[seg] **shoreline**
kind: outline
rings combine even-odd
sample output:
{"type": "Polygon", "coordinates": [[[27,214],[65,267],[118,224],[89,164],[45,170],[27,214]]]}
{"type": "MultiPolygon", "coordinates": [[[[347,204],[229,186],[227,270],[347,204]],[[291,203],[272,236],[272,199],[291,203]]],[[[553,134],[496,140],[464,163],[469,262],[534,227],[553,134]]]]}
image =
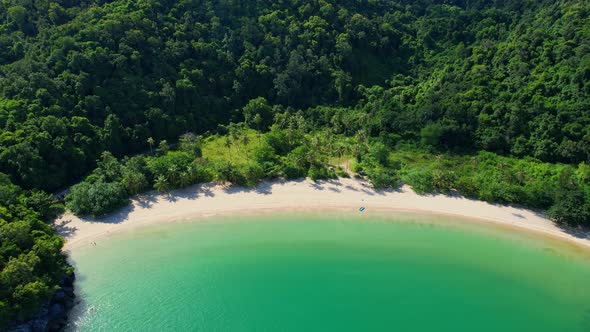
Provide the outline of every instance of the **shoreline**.
{"type": "Polygon", "coordinates": [[[94,241],[111,234],[156,224],[195,221],[216,217],[236,215],[255,215],[259,213],[312,212],[370,213],[377,212],[383,215],[390,213],[455,217],[468,222],[481,222],[494,225],[506,226],[517,231],[533,233],[580,246],[590,249],[590,238],[588,234],[574,235],[556,225],[539,212],[523,208],[489,203],[466,198],[459,195],[419,195],[413,192],[408,185],[396,190],[374,190],[364,180],[342,179],[314,182],[308,179],[295,181],[277,180],[263,182],[254,188],[218,185],[211,183],[196,185],[164,194],[150,192],[132,197],[129,205],[109,215],[98,218],[80,218],[68,213],[57,218],[53,224],[57,231],[66,241],[63,251],[70,251],[80,247],[91,245],[94,241]],[[365,212],[360,212],[359,207],[365,207],[365,212]]]}

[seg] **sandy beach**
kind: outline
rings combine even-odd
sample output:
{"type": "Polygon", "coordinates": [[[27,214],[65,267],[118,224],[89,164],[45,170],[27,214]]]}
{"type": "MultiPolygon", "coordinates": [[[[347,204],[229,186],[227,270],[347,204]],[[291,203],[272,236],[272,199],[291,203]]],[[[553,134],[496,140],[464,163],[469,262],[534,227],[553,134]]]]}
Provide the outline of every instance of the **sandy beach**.
{"type": "Polygon", "coordinates": [[[130,205],[110,215],[100,218],[80,218],[67,213],[56,220],[54,225],[57,230],[66,240],[65,250],[71,250],[77,247],[88,245],[102,237],[113,233],[156,223],[187,221],[195,221],[205,217],[266,212],[303,211],[310,212],[333,211],[360,213],[359,208],[364,207],[366,212],[403,212],[445,215],[463,217],[466,223],[470,219],[507,226],[522,230],[526,230],[565,240],[590,248],[590,238],[587,234],[561,229],[539,212],[516,207],[492,204],[462,197],[458,195],[417,195],[407,185],[398,190],[374,191],[367,182],[354,179],[339,179],[337,180],[314,182],[310,180],[292,181],[272,181],[264,182],[252,189],[211,184],[202,184],[164,194],[152,192],[132,197],[130,205]]]}

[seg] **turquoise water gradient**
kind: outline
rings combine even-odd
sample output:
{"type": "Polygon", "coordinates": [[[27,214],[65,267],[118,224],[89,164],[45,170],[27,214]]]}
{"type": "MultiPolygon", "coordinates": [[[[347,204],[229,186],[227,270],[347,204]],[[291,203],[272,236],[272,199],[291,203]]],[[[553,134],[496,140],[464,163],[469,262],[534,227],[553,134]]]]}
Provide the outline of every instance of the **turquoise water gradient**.
{"type": "Polygon", "coordinates": [[[354,217],[330,216],[268,216],[243,219],[206,220],[193,223],[161,225],[119,234],[97,241],[97,245],[78,249],[71,255],[78,272],[78,292],[84,303],[78,307],[70,329],[77,331],[520,331],[590,331],[590,259],[586,252],[549,240],[483,226],[437,220],[433,217],[383,217],[359,214],[354,217]]]}

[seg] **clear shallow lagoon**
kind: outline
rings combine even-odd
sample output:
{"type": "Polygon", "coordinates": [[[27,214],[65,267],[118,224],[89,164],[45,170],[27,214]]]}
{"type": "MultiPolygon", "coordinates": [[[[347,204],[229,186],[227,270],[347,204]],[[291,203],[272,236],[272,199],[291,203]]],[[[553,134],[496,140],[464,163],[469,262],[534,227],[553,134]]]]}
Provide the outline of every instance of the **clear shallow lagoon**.
{"type": "Polygon", "coordinates": [[[97,240],[97,245],[76,249],[72,255],[77,268],[78,293],[84,303],[77,307],[71,330],[80,331],[520,331],[590,331],[590,253],[555,241],[480,225],[468,225],[432,217],[399,217],[388,219],[364,213],[346,219],[340,216],[261,216],[238,220],[234,218],[152,226],[97,240]]]}

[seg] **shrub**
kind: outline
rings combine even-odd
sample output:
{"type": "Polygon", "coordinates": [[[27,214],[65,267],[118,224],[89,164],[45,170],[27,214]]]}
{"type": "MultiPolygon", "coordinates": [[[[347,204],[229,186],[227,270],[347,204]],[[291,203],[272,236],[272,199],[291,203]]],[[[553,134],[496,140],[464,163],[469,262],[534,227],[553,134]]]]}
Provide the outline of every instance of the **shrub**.
{"type": "Polygon", "coordinates": [[[458,178],[455,182],[455,189],[459,191],[461,194],[467,197],[478,198],[478,188],[472,176],[465,175],[458,177],[458,178]]]}
{"type": "Polygon", "coordinates": [[[380,164],[383,165],[387,165],[388,162],[389,150],[384,144],[380,142],[375,142],[377,143],[372,144],[370,148],[369,153],[370,157],[372,158],[380,164]]]}
{"type": "Polygon", "coordinates": [[[350,174],[349,174],[340,166],[338,166],[335,171],[337,177],[346,178],[350,178],[350,174]]]}
{"type": "Polygon", "coordinates": [[[454,172],[450,171],[438,170],[434,170],[432,173],[432,184],[434,188],[437,192],[445,193],[449,193],[451,189],[453,189],[457,178],[454,172]]]}
{"type": "Polygon", "coordinates": [[[264,174],[260,177],[274,177],[280,174],[279,156],[276,153],[273,147],[265,141],[258,146],[254,149],[253,154],[253,159],[261,168],[264,174]]]}
{"type": "Polygon", "coordinates": [[[158,177],[158,176],[163,175],[170,179],[171,170],[179,170],[187,168],[191,163],[193,159],[188,153],[181,151],[171,151],[162,156],[149,158],[147,161],[147,168],[152,174],[154,179],[158,177]]]}
{"type": "Polygon", "coordinates": [[[431,193],[435,192],[435,188],[433,182],[433,171],[429,168],[418,168],[410,170],[403,178],[403,181],[411,186],[414,191],[419,194],[431,193]]]}
{"type": "Polygon", "coordinates": [[[132,195],[137,194],[143,191],[148,187],[148,183],[146,178],[143,173],[130,171],[127,171],[122,174],[121,183],[126,189],[128,193],[132,195]]]}
{"type": "Polygon", "coordinates": [[[286,163],[283,167],[283,168],[282,172],[285,178],[290,179],[294,179],[301,178],[306,176],[308,172],[308,170],[292,163],[286,163]]]}
{"type": "Polygon", "coordinates": [[[128,199],[125,189],[119,182],[104,182],[104,178],[99,178],[93,182],[84,181],[72,187],[70,192],[66,197],[66,205],[75,215],[86,215],[99,216],[111,212],[127,203],[128,199]]]}
{"type": "Polygon", "coordinates": [[[390,169],[382,168],[372,168],[368,173],[369,178],[374,188],[378,189],[381,188],[395,188],[399,187],[400,183],[400,178],[396,171],[390,169]]]}
{"type": "Polygon", "coordinates": [[[243,175],[244,182],[238,184],[248,187],[252,187],[259,183],[265,176],[265,171],[261,165],[257,164],[250,164],[246,169],[244,176],[243,175]]]}
{"type": "Polygon", "coordinates": [[[578,182],[578,178],[574,173],[572,169],[565,169],[559,176],[559,185],[555,195],[555,202],[547,212],[550,217],[558,223],[572,225],[590,225],[590,201],[585,192],[578,182]]]}
{"type": "Polygon", "coordinates": [[[552,219],[561,224],[576,225],[574,224],[583,225],[590,225],[590,203],[585,201],[584,193],[580,190],[563,190],[558,195],[555,203],[547,212],[548,216],[552,219]]]}
{"type": "Polygon", "coordinates": [[[313,165],[309,170],[307,175],[314,181],[325,179],[329,179],[334,177],[335,176],[329,174],[331,173],[324,167],[313,165]]]}
{"type": "Polygon", "coordinates": [[[255,147],[252,154],[253,159],[258,163],[271,162],[275,163],[278,159],[278,156],[274,148],[265,140],[255,147]]]}
{"type": "Polygon", "coordinates": [[[203,145],[202,137],[196,136],[192,133],[186,133],[179,138],[179,150],[187,153],[192,156],[197,158],[202,156],[202,143],[203,145]]]}
{"type": "Polygon", "coordinates": [[[284,131],[272,128],[274,129],[264,135],[265,143],[270,145],[278,155],[284,155],[288,154],[291,149],[288,138],[284,131]]]}
{"type": "Polygon", "coordinates": [[[55,202],[50,194],[45,193],[37,190],[32,190],[34,191],[29,192],[24,200],[27,207],[29,207],[39,213],[40,219],[46,222],[53,220],[58,215],[63,212],[63,204],[55,202]]]}
{"type": "Polygon", "coordinates": [[[240,180],[238,179],[240,175],[232,164],[228,162],[217,162],[212,165],[211,169],[213,176],[214,181],[223,183],[224,182],[236,183],[240,180]]]}

